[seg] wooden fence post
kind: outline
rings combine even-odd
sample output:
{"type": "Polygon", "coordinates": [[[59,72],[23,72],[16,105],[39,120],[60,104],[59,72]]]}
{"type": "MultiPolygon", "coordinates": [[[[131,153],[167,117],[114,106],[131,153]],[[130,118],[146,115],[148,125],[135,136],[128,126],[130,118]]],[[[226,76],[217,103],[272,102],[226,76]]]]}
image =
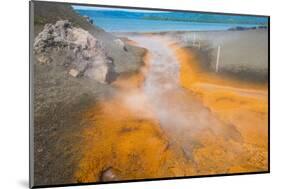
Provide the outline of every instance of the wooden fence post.
{"type": "Polygon", "coordinates": [[[195,40],[196,38],[195,33],[193,33],[193,47],[195,44],[195,40]]]}
{"type": "Polygon", "coordinates": [[[216,72],[220,71],[219,70],[219,65],[220,51],[220,45],[219,45],[217,50],[217,54],[216,65],[216,72]]]}

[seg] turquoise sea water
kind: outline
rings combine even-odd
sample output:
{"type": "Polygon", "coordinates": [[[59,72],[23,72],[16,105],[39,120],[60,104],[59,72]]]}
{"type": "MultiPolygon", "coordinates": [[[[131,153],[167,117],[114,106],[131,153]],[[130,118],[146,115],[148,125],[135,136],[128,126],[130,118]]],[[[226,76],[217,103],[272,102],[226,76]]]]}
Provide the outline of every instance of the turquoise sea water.
{"type": "Polygon", "coordinates": [[[151,20],[141,19],[137,19],[115,18],[98,18],[96,17],[91,19],[93,19],[95,24],[100,27],[109,32],[149,32],[172,31],[204,31],[225,30],[239,26],[245,27],[249,27],[258,26],[255,24],[238,24],[216,23],[204,23],[202,22],[198,23],[194,22],[172,21],[151,20]]]}
{"type": "Polygon", "coordinates": [[[171,31],[203,31],[226,30],[232,28],[239,27],[254,27],[263,25],[267,25],[267,17],[257,16],[230,15],[224,14],[199,13],[191,12],[151,11],[139,10],[135,10],[107,8],[87,7],[81,7],[74,6],[75,11],[79,14],[83,16],[87,16],[91,18],[97,26],[98,26],[109,32],[148,32],[171,31]]]}

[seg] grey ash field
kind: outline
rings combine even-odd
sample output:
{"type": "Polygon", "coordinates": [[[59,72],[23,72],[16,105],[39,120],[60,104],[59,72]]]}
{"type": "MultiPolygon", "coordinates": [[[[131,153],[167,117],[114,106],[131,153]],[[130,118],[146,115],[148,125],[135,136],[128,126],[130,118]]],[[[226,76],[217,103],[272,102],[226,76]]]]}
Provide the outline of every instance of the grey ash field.
{"type": "Polygon", "coordinates": [[[31,156],[31,185],[35,186],[139,179],[249,172],[265,172],[268,167],[267,141],[268,99],[268,28],[262,28],[228,31],[176,31],[140,33],[136,32],[110,33],[105,31],[78,14],[70,5],[35,1],[31,7],[34,12],[34,38],[31,42],[33,55],[31,62],[33,79],[31,84],[34,90],[32,94],[33,126],[34,132],[31,138],[33,145],[31,156]],[[218,46],[221,46],[219,70],[216,70],[218,46]]]}
{"type": "MultiPolygon", "coordinates": [[[[84,127],[79,119],[79,115],[88,107],[92,106],[97,100],[111,94],[113,86],[108,85],[110,78],[120,74],[136,72],[143,63],[142,58],[145,52],[144,49],[129,45],[118,40],[114,36],[91,24],[84,18],[76,14],[70,5],[55,4],[40,2],[34,2],[34,13],[35,19],[34,36],[36,37],[44,28],[45,24],[56,24],[58,20],[69,20],[69,22],[62,22],[55,25],[59,28],[57,32],[65,32],[67,28],[70,30],[75,27],[80,28],[89,32],[87,35],[93,35],[96,41],[102,41],[102,46],[101,48],[93,44],[93,48],[95,48],[103,54],[100,58],[100,64],[104,67],[105,77],[101,77],[99,81],[94,80],[89,77],[73,77],[69,74],[69,70],[75,67],[75,61],[72,53],[73,49],[68,50],[68,46],[63,44],[63,40],[55,42],[51,34],[46,33],[37,40],[41,40],[42,46],[38,47],[38,54],[44,54],[40,60],[44,62],[39,64],[36,52],[32,62],[34,66],[34,144],[34,181],[35,185],[62,184],[70,183],[74,182],[73,177],[73,171],[79,159],[77,156],[73,157],[75,153],[79,154],[81,138],[79,134],[84,127]],[[114,68],[114,73],[110,71],[110,66],[114,68]]],[[[85,61],[85,67],[79,68],[81,72],[86,71],[89,58],[81,55],[87,51],[81,49],[79,61],[85,61]]],[[[82,45],[78,42],[73,48],[82,45]]],[[[53,29],[47,29],[46,32],[53,29]]]]}

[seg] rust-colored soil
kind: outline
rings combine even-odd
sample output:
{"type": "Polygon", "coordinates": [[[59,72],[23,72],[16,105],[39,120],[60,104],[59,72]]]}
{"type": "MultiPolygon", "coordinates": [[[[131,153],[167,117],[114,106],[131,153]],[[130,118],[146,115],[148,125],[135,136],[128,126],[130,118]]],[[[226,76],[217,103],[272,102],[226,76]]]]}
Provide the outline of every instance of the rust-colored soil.
{"type": "Polygon", "coordinates": [[[171,44],[171,48],[175,54],[180,65],[180,84],[184,89],[184,94],[166,93],[166,103],[172,108],[174,103],[180,103],[183,107],[184,115],[190,116],[192,121],[185,123],[186,127],[180,127],[176,125],[166,128],[162,128],[146,96],[143,92],[142,85],[149,67],[148,63],[150,58],[149,53],[145,58],[146,65],[137,73],[120,76],[118,80],[113,83],[117,89],[117,93],[113,98],[102,101],[85,112],[84,121],[88,126],[83,133],[85,137],[84,148],[80,150],[83,155],[75,174],[76,182],[90,182],[114,180],[123,180],[182,176],[216,174],[244,172],[266,171],[268,159],[267,149],[268,129],[268,101],[267,86],[247,83],[229,79],[205,72],[200,69],[196,56],[187,50],[171,44]]]}
{"type": "MultiPolygon", "coordinates": [[[[84,155],[79,164],[79,168],[76,172],[75,177],[78,182],[87,182],[104,181],[102,173],[107,170],[111,170],[111,174],[114,174],[116,180],[140,179],[149,178],[172,177],[192,174],[192,169],[187,166],[190,162],[186,160],[181,149],[170,143],[167,137],[160,127],[158,121],[154,119],[149,106],[146,102],[145,96],[142,93],[141,85],[144,79],[145,72],[148,66],[147,64],[140,72],[132,75],[125,75],[119,78],[114,84],[118,89],[119,93],[113,99],[102,102],[87,111],[84,116],[89,128],[84,130],[85,142],[85,148],[81,150],[84,155]],[[132,107],[129,105],[131,100],[137,100],[137,104],[132,107]]],[[[148,54],[145,59],[149,56],[148,54]]]]}
{"type": "Polygon", "coordinates": [[[229,172],[250,171],[266,171],[268,164],[268,113],[268,90],[266,85],[242,82],[221,77],[215,74],[206,73],[200,69],[196,56],[186,49],[177,47],[176,45],[171,45],[176,54],[181,66],[180,73],[180,82],[183,87],[193,92],[203,103],[215,115],[227,125],[233,125],[242,136],[243,142],[241,145],[245,149],[244,153],[238,155],[241,157],[244,156],[242,159],[238,158],[233,161],[241,161],[240,164],[244,165],[246,160],[249,162],[248,166],[237,166],[231,168],[229,172]]]}

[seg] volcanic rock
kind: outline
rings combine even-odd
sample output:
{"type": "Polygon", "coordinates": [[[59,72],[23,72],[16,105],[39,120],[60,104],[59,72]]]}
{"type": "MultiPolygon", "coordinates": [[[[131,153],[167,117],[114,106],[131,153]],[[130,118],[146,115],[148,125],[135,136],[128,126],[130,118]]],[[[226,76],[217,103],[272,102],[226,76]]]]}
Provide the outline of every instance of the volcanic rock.
{"type": "Polygon", "coordinates": [[[57,64],[63,66],[69,70],[70,69],[69,74],[75,77],[80,76],[84,76],[89,77],[96,80],[100,82],[106,82],[106,76],[108,72],[109,67],[112,61],[108,58],[103,47],[102,43],[87,31],[83,29],[79,28],[73,26],[72,23],[66,20],[60,20],[53,24],[46,24],[42,32],[35,38],[34,45],[34,51],[37,59],[39,63],[46,64],[57,64]],[[60,60],[59,62],[56,60],[60,60]]]}

